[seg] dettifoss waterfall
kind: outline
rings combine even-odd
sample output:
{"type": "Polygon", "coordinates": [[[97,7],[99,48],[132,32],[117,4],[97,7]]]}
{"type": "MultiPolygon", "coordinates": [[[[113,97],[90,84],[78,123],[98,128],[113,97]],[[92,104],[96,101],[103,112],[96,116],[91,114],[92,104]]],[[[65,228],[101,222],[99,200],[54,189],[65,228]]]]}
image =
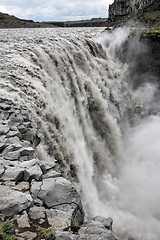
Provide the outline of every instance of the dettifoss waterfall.
{"type": "Polygon", "coordinates": [[[133,66],[137,64],[138,54],[145,52],[146,48],[136,39],[132,39],[129,49],[122,51],[129,34],[130,30],[126,28],[119,28],[110,33],[100,28],[90,28],[60,29],[13,29],[1,30],[0,41],[0,94],[2,98],[12,99],[15,103],[26,105],[38,125],[41,138],[41,143],[38,147],[39,158],[45,162],[45,156],[58,160],[59,169],[65,177],[72,181],[82,198],[86,218],[98,215],[106,217],[112,217],[114,222],[114,230],[121,239],[125,240],[128,232],[133,234],[137,240],[158,240],[160,235],[160,142],[159,89],[157,79],[148,74],[142,75],[139,70],[138,74],[133,66]],[[124,53],[128,57],[128,61],[124,61],[124,53]]]}

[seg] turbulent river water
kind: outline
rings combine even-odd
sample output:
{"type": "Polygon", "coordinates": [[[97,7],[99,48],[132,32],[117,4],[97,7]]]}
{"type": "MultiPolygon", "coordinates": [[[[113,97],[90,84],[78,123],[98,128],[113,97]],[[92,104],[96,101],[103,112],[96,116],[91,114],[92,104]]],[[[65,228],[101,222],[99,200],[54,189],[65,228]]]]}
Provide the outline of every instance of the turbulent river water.
{"type": "MultiPolygon", "coordinates": [[[[114,221],[114,231],[124,240],[131,236],[139,240],[158,240],[160,235],[160,210],[159,206],[160,198],[160,158],[160,125],[158,91],[157,85],[150,82],[151,77],[145,74],[143,83],[134,87],[135,74],[130,72],[130,64],[134,65],[134,57],[131,62],[121,61],[117,54],[122,51],[122,46],[128,37],[129,29],[118,29],[110,33],[105,32],[100,28],[92,28],[60,29],[16,29],[0,30],[0,96],[12,100],[18,104],[25,104],[38,124],[42,140],[38,150],[39,158],[45,161],[46,156],[58,160],[61,172],[74,183],[82,198],[86,218],[98,215],[106,217],[112,217],[114,221]]],[[[134,55],[144,48],[136,39],[134,43],[134,55]]]]}

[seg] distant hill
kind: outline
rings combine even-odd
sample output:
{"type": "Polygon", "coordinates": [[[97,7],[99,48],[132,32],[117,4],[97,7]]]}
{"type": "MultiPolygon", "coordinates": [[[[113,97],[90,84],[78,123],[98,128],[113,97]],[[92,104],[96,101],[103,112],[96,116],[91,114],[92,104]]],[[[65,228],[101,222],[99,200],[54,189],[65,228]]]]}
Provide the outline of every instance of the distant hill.
{"type": "Polygon", "coordinates": [[[63,21],[59,22],[57,21],[43,22],[47,24],[52,24],[58,27],[106,27],[107,18],[93,18],[89,20],[85,20],[69,21],[63,21]]]}
{"type": "Polygon", "coordinates": [[[8,14],[0,13],[0,28],[36,28],[45,27],[43,28],[50,27],[105,27],[106,25],[107,18],[93,18],[90,20],[68,21],[63,21],[59,22],[57,21],[39,22],[35,22],[32,20],[28,20],[20,19],[14,16],[8,14]]]}
{"type": "Polygon", "coordinates": [[[54,27],[54,25],[47,24],[34,22],[33,20],[28,20],[20,19],[14,16],[7,14],[1,13],[0,11],[0,28],[28,28],[45,27],[54,27]]]}

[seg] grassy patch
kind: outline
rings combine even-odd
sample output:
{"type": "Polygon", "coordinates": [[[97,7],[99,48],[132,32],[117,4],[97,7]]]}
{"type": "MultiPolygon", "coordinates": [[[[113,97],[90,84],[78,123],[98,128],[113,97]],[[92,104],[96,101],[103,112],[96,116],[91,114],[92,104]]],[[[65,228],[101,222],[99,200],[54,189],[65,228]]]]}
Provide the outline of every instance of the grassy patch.
{"type": "Polygon", "coordinates": [[[7,221],[8,222],[1,222],[0,225],[0,238],[6,240],[13,240],[15,239],[14,234],[14,228],[13,224],[7,221]]]}
{"type": "Polygon", "coordinates": [[[74,218],[72,218],[71,223],[71,230],[74,232],[78,232],[79,228],[80,228],[78,223],[77,222],[74,218]]]}
{"type": "Polygon", "coordinates": [[[52,227],[48,228],[44,228],[39,226],[36,226],[38,233],[38,234],[40,237],[45,239],[46,240],[55,240],[56,239],[55,234],[55,232],[53,228],[52,227]]]}
{"type": "Polygon", "coordinates": [[[149,25],[155,29],[156,28],[160,29],[160,11],[154,11],[156,12],[147,13],[145,16],[145,20],[146,18],[147,23],[149,23],[149,25]]]}

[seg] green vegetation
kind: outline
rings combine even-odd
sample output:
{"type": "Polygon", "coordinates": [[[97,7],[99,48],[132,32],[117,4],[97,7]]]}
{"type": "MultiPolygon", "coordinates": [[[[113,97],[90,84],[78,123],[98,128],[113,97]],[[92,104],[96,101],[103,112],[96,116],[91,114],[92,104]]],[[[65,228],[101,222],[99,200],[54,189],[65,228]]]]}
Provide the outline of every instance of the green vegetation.
{"type": "Polygon", "coordinates": [[[160,11],[154,11],[156,12],[147,13],[145,16],[145,18],[147,22],[152,28],[156,29],[160,29],[160,11]]]}
{"type": "Polygon", "coordinates": [[[159,29],[157,28],[151,27],[146,33],[147,36],[154,37],[158,37],[159,39],[160,35],[160,27],[159,29]]]}
{"type": "Polygon", "coordinates": [[[46,240],[55,240],[56,239],[55,234],[55,232],[53,228],[52,227],[48,228],[44,228],[39,226],[36,226],[38,233],[40,237],[45,239],[46,240]]]}
{"type": "Polygon", "coordinates": [[[72,218],[71,223],[71,230],[74,232],[78,232],[79,228],[80,228],[79,225],[75,219],[76,218],[72,218]]]}
{"type": "Polygon", "coordinates": [[[1,222],[0,225],[0,238],[6,240],[13,240],[16,238],[12,235],[14,235],[14,228],[13,224],[7,221],[8,222],[1,222]]]}

